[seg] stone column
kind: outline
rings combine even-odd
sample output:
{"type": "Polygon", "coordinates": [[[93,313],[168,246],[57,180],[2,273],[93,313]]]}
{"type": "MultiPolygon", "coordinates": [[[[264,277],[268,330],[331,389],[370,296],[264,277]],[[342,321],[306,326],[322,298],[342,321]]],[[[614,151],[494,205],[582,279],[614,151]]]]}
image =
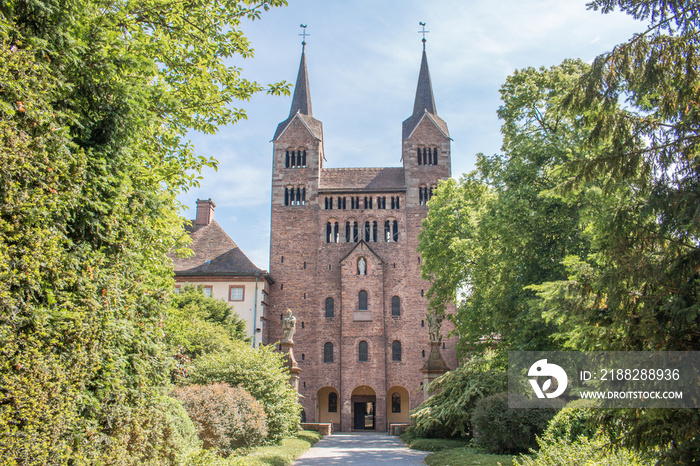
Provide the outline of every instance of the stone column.
{"type": "Polygon", "coordinates": [[[430,341],[431,350],[428,359],[424,365],[420,370],[423,374],[423,382],[424,400],[426,400],[429,396],[427,389],[430,382],[431,382],[445,373],[450,370],[443,358],[440,351],[440,341],[430,341]]]}
{"type": "Polygon", "coordinates": [[[283,353],[285,353],[285,358],[284,363],[285,367],[289,367],[290,373],[290,383],[293,388],[299,393],[299,375],[302,371],[294,357],[293,349],[294,343],[292,342],[284,342],[284,341],[280,343],[283,353]]]}

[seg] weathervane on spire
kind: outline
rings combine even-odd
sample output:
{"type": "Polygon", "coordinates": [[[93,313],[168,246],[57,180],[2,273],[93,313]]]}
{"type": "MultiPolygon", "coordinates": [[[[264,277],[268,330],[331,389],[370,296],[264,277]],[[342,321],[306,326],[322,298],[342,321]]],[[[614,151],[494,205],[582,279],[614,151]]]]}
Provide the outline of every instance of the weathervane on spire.
{"type": "Polygon", "coordinates": [[[425,34],[431,32],[425,30],[426,23],[422,22],[419,22],[419,25],[422,26],[422,31],[418,31],[419,34],[420,32],[423,36],[422,40],[423,46],[423,51],[425,51],[426,40],[425,35],[425,34]]]}
{"type": "Polygon", "coordinates": [[[301,24],[300,23],[300,27],[303,28],[303,32],[300,34],[298,35],[303,36],[302,47],[302,51],[304,50],[306,43],[305,38],[306,40],[306,36],[311,35],[307,33],[306,32],[307,25],[301,24]]]}

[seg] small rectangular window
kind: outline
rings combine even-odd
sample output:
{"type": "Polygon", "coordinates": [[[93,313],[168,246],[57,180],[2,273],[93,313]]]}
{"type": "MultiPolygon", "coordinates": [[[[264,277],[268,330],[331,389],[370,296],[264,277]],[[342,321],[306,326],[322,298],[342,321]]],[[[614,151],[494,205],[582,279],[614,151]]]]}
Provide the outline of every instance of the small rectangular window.
{"type": "Polygon", "coordinates": [[[244,287],[242,286],[230,286],[229,291],[229,301],[243,301],[244,299],[244,287]]]}
{"type": "Polygon", "coordinates": [[[202,288],[205,295],[205,296],[210,297],[214,296],[213,295],[213,286],[209,285],[204,285],[202,288]]]}

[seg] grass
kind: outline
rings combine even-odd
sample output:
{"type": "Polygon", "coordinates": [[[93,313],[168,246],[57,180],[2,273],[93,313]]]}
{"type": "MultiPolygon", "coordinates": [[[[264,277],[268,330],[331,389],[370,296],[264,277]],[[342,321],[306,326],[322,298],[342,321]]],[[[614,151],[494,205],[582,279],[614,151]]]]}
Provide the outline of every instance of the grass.
{"type": "Polygon", "coordinates": [[[453,439],[432,439],[406,436],[402,434],[401,438],[407,443],[410,448],[423,451],[434,452],[425,458],[426,464],[430,466],[465,466],[469,465],[490,466],[510,466],[514,465],[514,456],[510,455],[501,455],[489,454],[480,449],[469,447],[469,440],[453,439]]]}
{"type": "Polygon", "coordinates": [[[293,461],[306,451],[313,445],[323,437],[318,432],[312,431],[299,431],[296,436],[284,439],[280,445],[266,446],[254,448],[251,452],[244,456],[232,458],[228,458],[226,466],[286,466],[291,465],[293,461]]]}

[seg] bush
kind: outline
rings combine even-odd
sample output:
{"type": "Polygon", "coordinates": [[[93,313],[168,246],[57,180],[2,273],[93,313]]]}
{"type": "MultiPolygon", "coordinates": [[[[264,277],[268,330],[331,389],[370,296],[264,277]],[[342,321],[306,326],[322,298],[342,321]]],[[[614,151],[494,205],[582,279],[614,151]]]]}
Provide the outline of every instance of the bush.
{"type": "Polygon", "coordinates": [[[610,439],[604,436],[598,436],[592,439],[585,437],[580,437],[575,441],[571,443],[564,439],[558,439],[550,443],[540,443],[541,448],[534,457],[522,456],[515,461],[518,466],[550,466],[573,465],[620,466],[648,466],[654,462],[631,450],[626,449],[610,450],[610,439]]]}
{"type": "Polygon", "coordinates": [[[562,440],[571,443],[583,436],[590,438],[594,437],[597,429],[590,420],[595,413],[593,409],[594,401],[590,400],[579,399],[569,403],[554,416],[549,423],[543,435],[543,440],[547,442],[552,442],[558,440],[562,440]]]}
{"type": "Polygon", "coordinates": [[[295,434],[299,422],[301,407],[298,402],[298,394],[289,383],[289,374],[282,362],[283,355],[270,346],[262,346],[256,349],[243,342],[234,341],[232,352],[206,354],[198,357],[188,377],[183,380],[183,384],[200,384],[204,385],[219,382],[225,382],[232,386],[240,385],[261,403],[266,413],[270,440],[278,441],[285,437],[295,434]]]}
{"type": "Polygon", "coordinates": [[[267,436],[268,432],[266,416],[261,404],[241,387],[232,387],[224,383],[219,383],[206,386],[195,385],[177,388],[174,393],[180,399],[198,428],[199,436],[203,441],[205,449],[215,449],[223,456],[227,456],[237,449],[245,448],[261,444],[267,436]]]}
{"type": "Polygon", "coordinates": [[[470,419],[472,411],[477,401],[486,396],[507,390],[507,373],[495,369],[495,356],[492,352],[485,355],[477,357],[465,362],[456,369],[445,374],[431,383],[427,388],[432,396],[418,406],[411,415],[414,424],[408,429],[408,435],[431,438],[443,438],[471,436],[472,431],[470,419]]]}
{"type": "Polygon", "coordinates": [[[483,398],[477,402],[472,415],[472,426],[477,433],[476,444],[492,453],[505,453],[514,454],[524,452],[537,446],[537,438],[547,427],[548,423],[556,413],[557,409],[520,408],[508,409],[508,393],[500,393],[483,398]]]}

